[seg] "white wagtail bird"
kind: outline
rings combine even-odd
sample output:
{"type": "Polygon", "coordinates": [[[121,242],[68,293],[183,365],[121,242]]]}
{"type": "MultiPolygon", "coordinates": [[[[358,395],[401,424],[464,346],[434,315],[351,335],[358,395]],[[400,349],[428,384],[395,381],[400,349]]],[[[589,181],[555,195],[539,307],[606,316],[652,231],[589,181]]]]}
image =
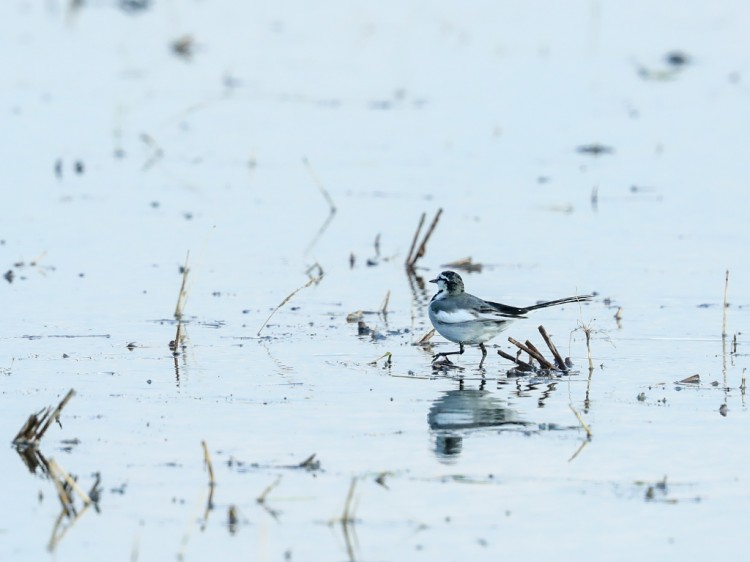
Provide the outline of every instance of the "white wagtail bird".
{"type": "Polygon", "coordinates": [[[589,301],[592,297],[588,295],[564,298],[524,307],[516,307],[484,300],[465,292],[463,280],[456,272],[444,271],[437,278],[429,281],[438,285],[438,290],[429,303],[428,312],[430,320],[437,332],[447,339],[459,345],[459,351],[437,353],[433,358],[433,362],[440,357],[447,359],[448,355],[463,354],[465,345],[478,345],[483,354],[479,366],[480,370],[488,353],[483,343],[495,337],[517,319],[526,318],[525,314],[534,310],[568,303],[589,301]]]}

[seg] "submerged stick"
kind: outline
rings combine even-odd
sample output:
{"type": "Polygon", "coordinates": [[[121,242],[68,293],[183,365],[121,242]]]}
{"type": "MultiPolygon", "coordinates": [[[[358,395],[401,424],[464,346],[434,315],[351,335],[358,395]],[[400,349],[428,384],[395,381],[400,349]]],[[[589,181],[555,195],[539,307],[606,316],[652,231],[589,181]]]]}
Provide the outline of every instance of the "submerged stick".
{"type": "Polygon", "coordinates": [[[543,325],[541,325],[537,328],[551,352],[555,359],[555,362],[559,370],[567,371],[567,367],[562,357],[555,346],[543,325]]]}
{"type": "Polygon", "coordinates": [[[319,274],[311,276],[307,283],[296,289],[291,293],[276,307],[272,311],[260,327],[256,335],[259,336],[264,328],[270,320],[273,315],[282,307],[286,304],[299,292],[304,289],[320,282],[324,276],[324,272],[318,263],[317,263],[308,269],[308,275],[311,270],[317,268],[319,274]]]}

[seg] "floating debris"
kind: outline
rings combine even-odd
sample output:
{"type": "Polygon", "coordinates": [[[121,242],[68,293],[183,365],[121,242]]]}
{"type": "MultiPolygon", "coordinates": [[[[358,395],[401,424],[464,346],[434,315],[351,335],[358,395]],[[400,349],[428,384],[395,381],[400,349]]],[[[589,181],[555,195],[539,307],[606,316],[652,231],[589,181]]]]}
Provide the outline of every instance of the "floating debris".
{"type": "Polygon", "coordinates": [[[666,63],[673,67],[679,68],[685,66],[691,62],[691,57],[684,52],[675,50],[667,53],[664,57],[666,63]]]}
{"type": "Polygon", "coordinates": [[[191,35],[187,34],[174,40],[171,44],[171,51],[178,56],[186,60],[191,59],[195,51],[195,44],[194,39],[191,35]]]}
{"type": "Polygon", "coordinates": [[[471,257],[461,259],[457,260],[441,265],[441,267],[445,267],[455,269],[463,270],[469,272],[481,272],[484,266],[480,263],[474,263],[471,257]]]}
{"type": "Polygon", "coordinates": [[[582,145],[578,146],[576,150],[578,153],[590,155],[595,156],[600,156],[606,154],[613,154],[614,150],[612,147],[598,143],[590,143],[592,144],[582,145]]]}

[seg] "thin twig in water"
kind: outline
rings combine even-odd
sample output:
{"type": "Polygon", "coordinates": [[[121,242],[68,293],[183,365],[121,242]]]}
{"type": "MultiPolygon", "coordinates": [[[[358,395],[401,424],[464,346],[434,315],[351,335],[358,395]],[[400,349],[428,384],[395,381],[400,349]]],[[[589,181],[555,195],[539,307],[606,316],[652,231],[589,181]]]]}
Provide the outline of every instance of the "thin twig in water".
{"type": "Polygon", "coordinates": [[[40,441],[43,436],[46,432],[49,426],[52,422],[59,419],[59,416],[62,410],[71,398],[75,395],[75,391],[71,388],[66,395],[53,412],[48,418],[45,424],[37,434],[35,438],[37,442],[40,441]]]}
{"type": "Polygon", "coordinates": [[[511,355],[502,350],[498,349],[497,352],[500,356],[517,364],[520,370],[527,371],[531,371],[534,369],[532,365],[523,361],[518,358],[511,355]]]}
{"type": "Polygon", "coordinates": [[[378,361],[385,358],[386,359],[385,364],[386,367],[391,367],[392,365],[392,353],[390,352],[385,352],[383,355],[372,361],[367,364],[370,366],[377,366],[378,361]]]}
{"type": "MultiPolygon", "coordinates": [[[[79,487],[75,479],[70,476],[70,474],[59,466],[54,459],[48,459],[48,466],[50,474],[53,478],[62,482],[64,481],[69,487],[77,493],[85,505],[92,503],[91,499],[87,493],[79,487]]],[[[69,494],[68,496],[72,504],[72,498],[69,494]]]]}
{"type": "Polygon", "coordinates": [[[350,486],[345,502],[344,509],[341,519],[341,522],[345,524],[354,522],[353,504],[354,493],[356,485],[357,478],[353,476],[350,486]]]}
{"type": "Polygon", "coordinates": [[[722,338],[726,338],[727,334],[727,328],[726,330],[727,320],[728,296],[729,270],[726,270],[725,279],[724,299],[723,304],[723,313],[722,334],[722,338]]]}
{"type": "Polygon", "coordinates": [[[267,496],[270,492],[280,484],[281,480],[281,476],[277,476],[276,480],[265,488],[260,495],[256,498],[256,502],[260,504],[264,504],[267,496]]]}
{"type": "Polygon", "coordinates": [[[314,182],[319,189],[326,200],[329,206],[331,215],[332,214],[336,213],[337,209],[330,195],[324,186],[315,173],[312,167],[307,158],[303,158],[303,162],[311,176],[314,182]]]}
{"type": "Polygon", "coordinates": [[[539,362],[542,368],[549,369],[553,368],[552,364],[547,361],[534,347],[533,349],[509,336],[508,341],[520,349],[528,354],[539,362]]]}
{"type": "Polygon", "coordinates": [[[207,444],[205,440],[201,442],[204,455],[204,464],[206,465],[209,476],[209,494],[207,499],[206,506],[201,527],[201,530],[204,530],[208,519],[209,514],[214,507],[213,500],[214,491],[216,485],[213,468],[207,444]]]}
{"type": "Polygon", "coordinates": [[[432,329],[431,329],[426,333],[416,342],[413,345],[421,346],[430,345],[429,342],[436,332],[434,328],[432,329]]]}
{"type": "Polygon", "coordinates": [[[181,340],[185,339],[182,333],[182,321],[183,313],[187,298],[187,281],[190,270],[188,263],[189,263],[190,251],[187,251],[185,263],[182,269],[182,279],[174,314],[177,324],[175,337],[169,346],[175,357],[179,355],[179,351],[181,344],[181,340]]]}
{"type": "Polygon", "coordinates": [[[411,266],[412,260],[412,256],[416,247],[417,241],[423,225],[426,218],[426,213],[423,212],[421,216],[411,244],[409,252],[406,258],[405,265],[408,268],[413,267],[411,266]]]}
{"type": "Polygon", "coordinates": [[[572,404],[568,405],[585,431],[589,440],[593,437],[591,430],[583,419],[578,411],[574,408],[572,404]]]}
{"type": "Polygon", "coordinates": [[[304,254],[307,254],[315,245],[326,230],[336,214],[337,209],[330,195],[315,173],[307,158],[303,158],[303,162],[314,182],[322,194],[329,206],[329,212],[327,217],[306,249],[304,254]]]}
{"type": "Polygon", "coordinates": [[[209,475],[209,484],[211,487],[215,486],[215,481],[213,468],[209,452],[206,441],[201,441],[204,454],[204,462],[207,468],[209,475]]]}
{"type": "Polygon", "coordinates": [[[76,394],[72,388],[53,411],[51,406],[35,414],[30,415],[28,419],[13,440],[13,445],[21,450],[28,448],[38,448],[40,441],[53,421],[58,420],[62,410],[70,399],[76,394]]]}
{"type": "Polygon", "coordinates": [[[414,269],[417,261],[426,254],[426,246],[442,214],[442,208],[439,208],[433,220],[424,237],[417,250],[411,258],[407,268],[414,269]]]}
{"type": "Polygon", "coordinates": [[[387,312],[388,303],[389,305],[390,294],[390,290],[388,290],[385,297],[382,305],[380,309],[380,314],[384,316],[386,316],[388,311],[387,312]]]}
{"type": "Polygon", "coordinates": [[[190,270],[188,264],[191,251],[187,250],[185,264],[182,269],[182,280],[174,315],[175,319],[181,320],[187,296],[187,292],[186,287],[188,276],[190,270]]]}
{"type": "Polygon", "coordinates": [[[558,369],[565,371],[568,370],[563,359],[551,339],[543,325],[541,325],[537,328],[551,352],[555,359],[556,364],[558,369]]]}
{"type": "Polygon", "coordinates": [[[308,269],[308,274],[310,278],[307,283],[296,289],[291,293],[276,307],[272,311],[261,326],[256,335],[259,336],[264,328],[275,313],[295,296],[300,291],[314,284],[318,284],[322,279],[325,274],[319,264],[316,263],[308,269]],[[309,273],[317,268],[317,272],[314,276],[309,273]]]}

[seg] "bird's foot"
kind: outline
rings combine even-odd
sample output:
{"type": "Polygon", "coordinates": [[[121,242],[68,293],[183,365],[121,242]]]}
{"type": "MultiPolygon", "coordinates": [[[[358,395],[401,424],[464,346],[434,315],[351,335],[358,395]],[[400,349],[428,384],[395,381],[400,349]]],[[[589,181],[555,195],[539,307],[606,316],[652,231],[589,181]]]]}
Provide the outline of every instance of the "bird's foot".
{"type": "Polygon", "coordinates": [[[449,359],[448,359],[447,355],[442,353],[437,353],[439,354],[434,355],[432,359],[432,363],[435,364],[435,363],[449,365],[453,365],[454,363],[449,359]]]}

